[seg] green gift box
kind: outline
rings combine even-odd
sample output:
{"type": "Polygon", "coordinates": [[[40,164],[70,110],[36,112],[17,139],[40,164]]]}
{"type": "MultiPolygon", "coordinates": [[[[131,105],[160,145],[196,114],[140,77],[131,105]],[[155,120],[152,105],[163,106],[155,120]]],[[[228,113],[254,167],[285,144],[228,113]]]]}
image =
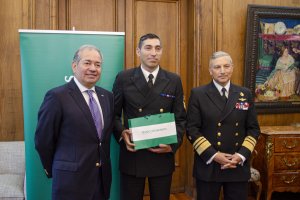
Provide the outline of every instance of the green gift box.
{"type": "Polygon", "coordinates": [[[135,150],[148,148],[157,146],[160,144],[168,144],[177,143],[177,135],[175,122],[175,118],[173,113],[162,113],[160,114],[151,115],[137,118],[129,119],[128,121],[129,127],[132,133],[132,140],[135,145],[135,150]]]}

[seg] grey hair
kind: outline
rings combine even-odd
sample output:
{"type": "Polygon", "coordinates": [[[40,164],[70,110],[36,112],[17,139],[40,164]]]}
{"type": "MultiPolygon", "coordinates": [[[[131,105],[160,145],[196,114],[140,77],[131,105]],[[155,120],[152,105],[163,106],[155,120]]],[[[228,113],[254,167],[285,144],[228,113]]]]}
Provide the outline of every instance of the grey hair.
{"type": "Polygon", "coordinates": [[[222,51],[216,51],[218,52],[214,52],[210,58],[209,65],[211,68],[212,66],[212,62],[216,59],[222,57],[228,57],[230,63],[233,64],[231,56],[226,52],[222,51]]]}
{"type": "Polygon", "coordinates": [[[79,48],[75,53],[73,59],[73,63],[77,63],[78,65],[78,63],[81,59],[80,54],[83,50],[87,49],[92,50],[94,50],[98,52],[101,58],[101,59],[103,63],[103,55],[99,48],[96,47],[96,46],[88,44],[84,44],[86,45],[83,45],[80,47],[79,48]]]}

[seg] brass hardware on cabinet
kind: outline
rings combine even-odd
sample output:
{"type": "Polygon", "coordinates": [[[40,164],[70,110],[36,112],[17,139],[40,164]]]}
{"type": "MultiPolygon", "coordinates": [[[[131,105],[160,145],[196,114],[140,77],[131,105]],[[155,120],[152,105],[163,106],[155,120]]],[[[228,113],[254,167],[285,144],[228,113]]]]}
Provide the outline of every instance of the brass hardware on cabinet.
{"type": "Polygon", "coordinates": [[[271,156],[272,158],[273,146],[272,139],[269,137],[268,137],[266,142],[265,151],[266,156],[269,163],[271,156]]]}
{"type": "Polygon", "coordinates": [[[283,158],[283,161],[287,167],[291,167],[296,165],[297,163],[298,165],[298,159],[296,158],[293,159],[295,160],[291,163],[288,162],[287,158],[283,158]]]}
{"type": "Polygon", "coordinates": [[[290,180],[286,180],[286,177],[284,176],[282,176],[281,179],[283,181],[287,184],[289,184],[293,183],[296,178],[296,176],[293,176],[290,180]]]}
{"type": "Polygon", "coordinates": [[[292,149],[296,147],[298,145],[298,141],[296,140],[294,140],[292,145],[288,145],[286,140],[283,141],[283,146],[288,149],[292,149]]]}

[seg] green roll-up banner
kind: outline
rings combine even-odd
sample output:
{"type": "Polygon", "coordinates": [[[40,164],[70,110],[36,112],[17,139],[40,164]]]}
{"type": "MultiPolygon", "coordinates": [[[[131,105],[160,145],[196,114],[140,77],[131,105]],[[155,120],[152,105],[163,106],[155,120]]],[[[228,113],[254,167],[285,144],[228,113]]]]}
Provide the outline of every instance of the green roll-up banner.
{"type": "MultiPolygon", "coordinates": [[[[34,136],[37,123],[37,114],[46,92],[50,89],[68,82],[72,77],[71,63],[75,52],[82,44],[91,44],[96,46],[102,51],[104,59],[103,69],[100,81],[96,84],[111,91],[116,74],[123,69],[124,63],[124,33],[118,32],[71,31],[35,30],[19,30],[20,36],[21,65],[22,77],[23,106],[24,120],[25,149],[26,165],[26,200],[51,200],[51,179],[47,179],[37,153],[34,146],[34,136]]],[[[111,192],[111,200],[119,200],[119,172],[118,167],[119,149],[118,145],[114,139],[112,139],[111,148],[112,170],[113,178],[111,192]]]]}

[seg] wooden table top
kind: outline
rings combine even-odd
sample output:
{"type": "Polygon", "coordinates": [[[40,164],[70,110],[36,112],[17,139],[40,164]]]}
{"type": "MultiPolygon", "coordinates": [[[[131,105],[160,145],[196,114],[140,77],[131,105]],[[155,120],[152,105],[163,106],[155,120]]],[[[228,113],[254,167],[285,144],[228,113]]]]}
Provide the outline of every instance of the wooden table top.
{"type": "Polygon", "coordinates": [[[259,127],[261,128],[261,133],[266,134],[300,134],[300,127],[299,125],[295,126],[297,125],[293,126],[263,126],[259,127]]]}

